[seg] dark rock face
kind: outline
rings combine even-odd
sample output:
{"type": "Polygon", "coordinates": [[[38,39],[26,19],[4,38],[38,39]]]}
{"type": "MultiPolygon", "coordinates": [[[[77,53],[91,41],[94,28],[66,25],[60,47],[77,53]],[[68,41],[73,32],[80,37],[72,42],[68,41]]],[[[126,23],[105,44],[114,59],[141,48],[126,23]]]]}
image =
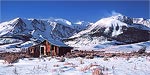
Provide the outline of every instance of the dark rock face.
{"type": "Polygon", "coordinates": [[[116,19],[121,21],[122,22],[129,24],[132,24],[133,23],[133,19],[129,17],[125,16],[118,16],[116,19]]]}
{"type": "Polygon", "coordinates": [[[66,26],[60,25],[62,24],[57,23],[55,27],[52,31],[53,35],[56,36],[64,38],[67,38],[71,36],[72,34],[76,33],[76,30],[72,28],[66,26]],[[62,31],[66,31],[66,34],[62,33],[62,31]]]}
{"type": "Polygon", "coordinates": [[[21,18],[19,18],[16,23],[16,25],[14,29],[16,31],[13,31],[14,34],[18,34],[17,33],[25,31],[25,29],[26,25],[21,18]]]}
{"type": "Polygon", "coordinates": [[[114,39],[122,42],[129,43],[136,43],[150,40],[150,31],[137,29],[135,28],[130,28],[132,27],[128,28],[127,30],[123,30],[123,33],[121,34],[116,37],[114,37],[114,39]]]}

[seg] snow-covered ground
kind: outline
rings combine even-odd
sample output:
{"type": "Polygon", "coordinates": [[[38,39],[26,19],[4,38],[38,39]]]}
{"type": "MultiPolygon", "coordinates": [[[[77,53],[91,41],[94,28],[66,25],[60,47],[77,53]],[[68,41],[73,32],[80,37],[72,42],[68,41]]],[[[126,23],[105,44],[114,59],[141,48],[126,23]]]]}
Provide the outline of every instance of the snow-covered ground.
{"type": "MultiPolygon", "coordinates": [[[[91,50],[100,51],[104,51],[110,53],[115,53],[118,52],[116,53],[120,52],[122,53],[123,52],[131,52],[136,51],[136,52],[141,49],[141,48],[146,47],[146,52],[150,52],[150,41],[143,42],[130,44],[120,45],[116,45],[116,43],[120,43],[121,42],[113,41],[104,41],[103,43],[99,44],[91,44],[86,46],[84,45],[80,45],[79,47],[79,44],[74,44],[74,46],[78,46],[77,47],[73,49],[77,50],[75,49],[80,50],[93,51],[91,50]]],[[[70,42],[68,43],[72,43],[74,42],[70,42]]]]}
{"type": "MultiPolygon", "coordinates": [[[[131,44],[121,45],[117,45],[115,44],[120,42],[112,41],[106,41],[103,43],[99,44],[95,44],[87,45],[88,46],[81,45],[79,48],[78,45],[80,44],[74,44],[74,46],[78,46],[73,48],[75,49],[73,50],[80,50],[93,51],[91,50],[98,51],[104,51],[108,53],[114,53],[118,52],[116,53],[121,52],[121,53],[124,52],[131,52],[136,51],[136,52],[145,46],[146,48],[146,52],[150,52],[150,41],[143,42],[131,44]]],[[[27,47],[33,45],[33,42],[32,41],[28,41],[22,44],[21,45],[22,48],[15,48],[15,47],[18,43],[7,44],[5,45],[0,45],[0,52],[18,52],[25,48],[29,48],[27,47]]]]}
{"type": "Polygon", "coordinates": [[[59,62],[57,59],[48,57],[43,59],[33,58],[28,58],[20,59],[18,62],[11,65],[7,64],[6,63],[5,65],[3,60],[0,60],[0,75],[92,75],[92,72],[95,67],[102,67],[106,70],[101,71],[106,75],[150,75],[150,57],[133,57],[128,60],[125,58],[120,57],[108,58],[109,59],[104,61],[104,58],[85,59],[81,58],[64,58],[67,60],[64,62],[59,62]],[[92,64],[97,65],[99,66],[95,66],[90,67],[89,66],[92,64]],[[90,69],[82,70],[87,67],[90,69]],[[81,64],[81,61],[83,61],[83,64],[81,64]]]}

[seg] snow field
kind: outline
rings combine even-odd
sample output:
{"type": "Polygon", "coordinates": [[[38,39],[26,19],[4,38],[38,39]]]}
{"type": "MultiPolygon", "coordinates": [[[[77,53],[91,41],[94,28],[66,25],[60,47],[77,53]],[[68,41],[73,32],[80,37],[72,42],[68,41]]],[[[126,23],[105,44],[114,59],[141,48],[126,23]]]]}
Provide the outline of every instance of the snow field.
{"type": "Polygon", "coordinates": [[[4,61],[2,60],[0,60],[0,75],[36,75],[92,75],[93,69],[96,68],[101,68],[103,73],[103,74],[108,75],[150,75],[150,57],[146,57],[145,56],[141,57],[133,57],[128,60],[126,58],[118,57],[108,58],[108,60],[104,60],[104,58],[85,59],[83,58],[74,58],[68,59],[70,58],[64,58],[66,59],[65,62],[58,62],[58,60],[57,59],[48,57],[43,59],[33,58],[27,58],[21,59],[17,62],[19,63],[9,64],[4,64],[4,61]],[[96,66],[91,66],[91,65],[95,65],[96,66]]]}

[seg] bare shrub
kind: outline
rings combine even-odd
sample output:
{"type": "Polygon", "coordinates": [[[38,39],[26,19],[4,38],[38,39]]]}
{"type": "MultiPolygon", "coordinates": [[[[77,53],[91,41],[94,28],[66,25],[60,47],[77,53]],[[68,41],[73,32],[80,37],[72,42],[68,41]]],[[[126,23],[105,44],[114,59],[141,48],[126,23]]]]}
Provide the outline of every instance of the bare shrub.
{"type": "Polygon", "coordinates": [[[53,65],[53,67],[59,67],[59,65],[53,65]]]}
{"type": "Polygon", "coordinates": [[[72,57],[70,52],[67,52],[66,56],[65,54],[65,57],[70,58],[72,57]]]}
{"type": "Polygon", "coordinates": [[[51,59],[51,58],[47,58],[49,62],[51,59]]]}
{"type": "Polygon", "coordinates": [[[4,56],[4,61],[10,64],[16,62],[18,62],[16,61],[20,58],[17,56],[13,55],[9,55],[5,57],[4,56]]]}
{"type": "Polygon", "coordinates": [[[1,59],[2,59],[6,62],[4,63],[9,63],[9,64],[13,63],[18,62],[18,59],[22,59],[30,56],[27,55],[27,53],[21,52],[11,53],[13,52],[9,53],[11,52],[7,52],[5,53],[1,53],[0,56],[1,54],[1,59]]]}
{"type": "Polygon", "coordinates": [[[59,61],[60,62],[65,62],[65,58],[62,56],[59,61]]]}
{"type": "Polygon", "coordinates": [[[130,60],[130,56],[126,56],[126,60],[129,61],[130,60]]]}
{"type": "Polygon", "coordinates": [[[101,72],[103,71],[98,68],[97,68],[93,70],[92,75],[105,75],[101,72]]]}
{"type": "Polygon", "coordinates": [[[84,58],[89,59],[93,59],[95,57],[92,55],[88,55],[84,58]]]}
{"type": "Polygon", "coordinates": [[[79,60],[80,64],[84,64],[83,59],[81,59],[79,60]]]}
{"type": "Polygon", "coordinates": [[[13,72],[15,75],[19,75],[18,74],[16,66],[13,70],[13,72]]]}
{"type": "Polygon", "coordinates": [[[108,57],[105,56],[103,59],[104,61],[108,61],[108,57]]]}
{"type": "Polygon", "coordinates": [[[67,63],[62,64],[65,65],[73,65],[73,63],[65,62],[67,63]]]}
{"type": "Polygon", "coordinates": [[[137,52],[140,54],[141,54],[145,53],[146,49],[146,46],[142,46],[142,48],[137,52]]]}

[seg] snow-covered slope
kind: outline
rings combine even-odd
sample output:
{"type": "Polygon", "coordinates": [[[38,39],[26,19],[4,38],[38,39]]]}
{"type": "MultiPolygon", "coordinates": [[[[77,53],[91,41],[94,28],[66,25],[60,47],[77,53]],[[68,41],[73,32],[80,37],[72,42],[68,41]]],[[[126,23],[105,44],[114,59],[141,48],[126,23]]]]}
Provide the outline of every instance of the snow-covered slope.
{"type": "MultiPolygon", "coordinates": [[[[77,34],[73,35],[73,36],[66,40],[65,39],[65,43],[69,45],[74,47],[78,47],[89,46],[102,44],[108,42],[114,42],[115,40],[115,44],[128,44],[142,42],[150,40],[150,28],[148,22],[146,23],[142,23],[138,21],[139,22],[134,22],[133,18],[128,17],[123,15],[114,15],[116,16],[106,17],[108,18],[103,18],[98,21],[89,27],[85,30],[82,31],[77,34]]],[[[148,21],[150,22],[149,20],[146,21],[148,21]]],[[[108,43],[111,44],[113,43],[108,43]]]]}
{"type": "MultiPolygon", "coordinates": [[[[48,21],[33,19],[25,19],[17,18],[8,22],[5,22],[0,24],[0,28],[3,28],[0,31],[1,33],[0,34],[1,38],[3,36],[22,35],[30,35],[30,36],[35,34],[36,35],[42,35],[39,33],[44,32],[42,33],[48,34],[50,35],[56,33],[56,30],[62,33],[61,34],[57,34],[57,36],[60,36],[56,38],[65,38],[70,36],[74,33],[76,33],[75,29],[74,29],[70,26],[68,25],[67,27],[67,22],[65,25],[65,22],[61,22],[57,20],[58,21],[48,21]],[[64,30],[62,31],[59,30],[64,30]],[[67,32],[69,33],[66,33],[67,32]],[[36,34],[37,33],[39,34],[36,34]]],[[[47,36],[49,35],[45,35],[47,36]]]]}
{"type": "Polygon", "coordinates": [[[84,21],[79,21],[77,22],[76,22],[72,24],[74,28],[78,30],[79,31],[86,29],[87,27],[93,25],[93,23],[84,21]]]}
{"type": "MultiPolygon", "coordinates": [[[[4,38],[9,39],[10,42],[12,38],[13,40],[14,38],[18,40],[21,40],[21,42],[19,41],[21,43],[17,44],[18,46],[18,48],[20,44],[20,47],[29,46],[28,44],[33,45],[34,43],[35,42],[39,42],[46,39],[53,43],[59,44],[63,45],[63,42],[61,41],[63,38],[67,38],[71,36],[75,33],[77,33],[77,30],[73,28],[73,27],[69,21],[62,19],[46,20],[29,19],[16,18],[16,19],[11,20],[11,21],[0,23],[0,39],[1,37],[0,41],[2,41],[4,42],[1,42],[1,46],[4,47],[3,44],[5,44],[6,41],[9,41],[7,40],[2,39],[4,38]],[[33,44],[31,44],[32,42],[33,44]]],[[[9,44],[8,42],[7,44],[9,44]]]]}

